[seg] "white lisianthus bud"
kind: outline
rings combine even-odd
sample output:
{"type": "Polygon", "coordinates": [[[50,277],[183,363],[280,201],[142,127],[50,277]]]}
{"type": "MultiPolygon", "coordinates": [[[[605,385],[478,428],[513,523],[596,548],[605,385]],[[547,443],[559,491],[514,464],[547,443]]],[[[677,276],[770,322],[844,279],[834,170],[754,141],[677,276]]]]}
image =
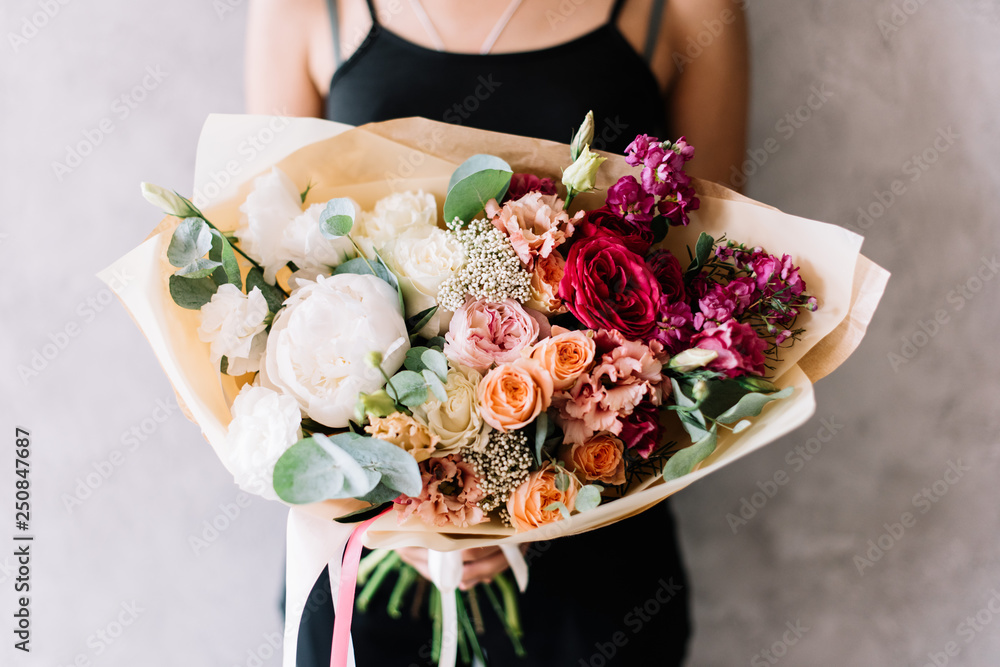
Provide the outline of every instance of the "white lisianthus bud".
{"type": "Polygon", "coordinates": [[[585,192],[593,189],[596,181],[596,175],[600,165],[607,159],[589,150],[589,145],[585,145],[579,156],[574,163],[563,172],[562,183],[568,188],[576,193],[585,192]]]}
{"type": "Polygon", "coordinates": [[[676,355],[670,359],[668,366],[671,370],[681,373],[686,373],[705,366],[715,360],[718,356],[718,352],[714,350],[710,350],[699,348],[691,348],[676,355]]]}
{"type": "Polygon", "coordinates": [[[574,137],[571,144],[571,159],[576,161],[579,156],[584,149],[592,144],[594,135],[594,120],[593,111],[589,111],[574,137]]]}
{"type": "Polygon", "coordinates": [[[142,182],[141,187],[142,195],[147,201],[169,215],[184,218],[200,216],[201,214],[189,201],[174,192],[153,184],[142,182]]]}
{"type": "Polygon", "coordinates": [[[201,341],[211,343],[210,354],[213,362],[218,363],[226,355],[228,362],[227,374],[235,376],[258,371],[266,345],[265,321],[269,311],[266,300],[258,287],[254,287],[249,294],[245,294],[236,286],[228,283],[220,286],[209,302],[200,308],[201,324],[197,332],[201,341]]]}

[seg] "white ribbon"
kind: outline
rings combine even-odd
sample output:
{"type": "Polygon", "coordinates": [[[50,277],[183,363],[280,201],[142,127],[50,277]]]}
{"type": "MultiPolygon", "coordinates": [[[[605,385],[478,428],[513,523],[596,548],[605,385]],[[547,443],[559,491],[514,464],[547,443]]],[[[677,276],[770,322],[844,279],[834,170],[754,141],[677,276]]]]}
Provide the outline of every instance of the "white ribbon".
{"type": "Polygon", "coordinates": [[[509,564],[518,586],[521,593],[525,593],[528,583],[528,566],[519,545],[502,544],[500,547],[509,564]]]}
{"type": "Polygon", "coordinates": [[[298,508],[291,508],[288,515],[287,529],[286,602],[283,660],[282,667],[296,667],[297,640],[302,614],[313,586],[325,566],[330,568],[331,589],[339,585],[341,563],[345,547],[355,525],[319,519],[298,508]]]}
{"type": "Polygon", "coordinates": [[[454,667],[456,663],[458,644],[458,621],[456,599],[456,591],[462,576],[463,563],[460,551],[442,552],[428,549],[428,568],[432,581],[439,590],[442,607],[442,637],[438,667],[454,667]]]}

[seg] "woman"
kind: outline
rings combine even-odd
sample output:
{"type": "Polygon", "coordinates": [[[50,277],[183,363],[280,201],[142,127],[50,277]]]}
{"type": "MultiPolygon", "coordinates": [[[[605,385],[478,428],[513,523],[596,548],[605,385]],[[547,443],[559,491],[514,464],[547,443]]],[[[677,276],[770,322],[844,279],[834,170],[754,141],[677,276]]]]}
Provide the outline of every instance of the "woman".
{"type": "MultiPolygon", "coordinates": [[[[723,183],[743,158],[748,88],[745,25],[737,0],[475,0],[254,0],[250,10],[247,59],[247,95],[249,112],[323,117],[356,125],[399,117],[414,116],[566,142],[588,110],[596,112],[595,148],[621,153],[634,136],[644,132],[667,139],[683,134],[698,151],[688,170],[694,175],[723,183]]],[[[536,545],[528,550],[533,580],[523,599],[522,615],[528,659],[518,662],[495,618],[485,613],[488,629],[484,644],[493,665],[677,665],[682,663],[690,627],[687,588],[669,507],[665,504],[598,532],[536,545]]],[[[355,619],[353,634],[359,665],[428,665],[430,628],[428,619],[391,621],[384,613],[384,596],[355,619]]],[[[333,606],[327,603],[307,607],[300,635],[299,665],[328,665],[333,606]]],[[[497,548],[464,552],[463,588],[491,579],[507,565],[497,548]]],[[[416,548],[403,551],[402,557],[426,575],[426,554],[416,548]]],[[[321,595],[328,583],[324,575],[313,590],[321,595]]]]}

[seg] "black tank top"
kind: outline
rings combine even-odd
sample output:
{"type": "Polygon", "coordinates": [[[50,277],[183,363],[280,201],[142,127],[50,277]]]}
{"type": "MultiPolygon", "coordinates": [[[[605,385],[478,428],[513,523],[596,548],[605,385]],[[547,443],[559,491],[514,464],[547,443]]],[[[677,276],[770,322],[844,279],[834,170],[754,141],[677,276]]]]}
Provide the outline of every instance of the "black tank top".
{"type": "MultiPolygon", "coordinates": [[[[646,62],[619,31],[615,23],[625,0],[616,0],[605,23],[586,34],[553,47],[532,51],[481,55],[438,51],[410,42],[380,24],[372,0],[367,0],[373,25],[362,45],[334,72],[325,110],[328,119],[355,125],[413,116],[478,128],[568,143],[588,110],[594,110],[596,131],[593,148],[621,153],[637,134],[644,133],[666,138],[665,103],[657,81],[646,62]]],[[[655,0],[647,55],[655,40],[663,0],[655,0]]],[[[330,2],[337,47],[336,3],[330,2]]]]}

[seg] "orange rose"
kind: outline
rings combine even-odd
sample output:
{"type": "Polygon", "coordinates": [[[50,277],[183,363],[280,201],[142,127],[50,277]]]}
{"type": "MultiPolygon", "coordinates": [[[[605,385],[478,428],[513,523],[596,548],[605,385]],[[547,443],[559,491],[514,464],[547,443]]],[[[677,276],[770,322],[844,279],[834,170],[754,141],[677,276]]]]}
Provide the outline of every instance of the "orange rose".
{"type": "Polygon", "coordinates": [[[558,508],[547,509],[552,503],[561,502],[571,513],[574,509],[576,496],[581,484],[573,475],[569,475],[569,485],[566,491],[560,491],[556,485],[557,470],[547,463],[545,466],[530,475],[511,495],[507,503],[507,507],[512,524],[519,533],[561,520],[563,516],[558,508]]]}
{"type": "Polygon", "coordinates": [[[553,326],[551,336],[540,341],[532,347],[528,356],[538,362],[552,377],[554,389],[558,391],[564,391],[573,387],[581,375],[587,371],[595,357],[595,344],[592,337],[592,332],[572,331],[553,326]]]}
{"type": "Polygon", "coordinates": [[[564,449],[563,457],[567,466],[588,481],[602,482],[611,485],[619,485],[625,483],[625,468],[623,456],[624,444],[620,439],[609,433],[603,432],[594,436],[584,443],[578,443],[564,449]]]}
{"type": "Polygon", "coordinates": [[[541,412],[550,406],[553,390],[552,378],[538,363],[530,359],[522,358],[510,363],[502,364],[490,371],[478,385],[478,400],[482,417],[489,424],[502,432],[506,432],[522,428],[533,421],[541,412]]]}
{"type": "Polygon", "coordinates": [[[549,315],[560,314],[568,311],[558,294],[559,286],[565,271],[565,260],[559,252],[554,252],[546,257],[537,259],[531,278],[530,291],[531,298],[526,305],[549,315]]]}

